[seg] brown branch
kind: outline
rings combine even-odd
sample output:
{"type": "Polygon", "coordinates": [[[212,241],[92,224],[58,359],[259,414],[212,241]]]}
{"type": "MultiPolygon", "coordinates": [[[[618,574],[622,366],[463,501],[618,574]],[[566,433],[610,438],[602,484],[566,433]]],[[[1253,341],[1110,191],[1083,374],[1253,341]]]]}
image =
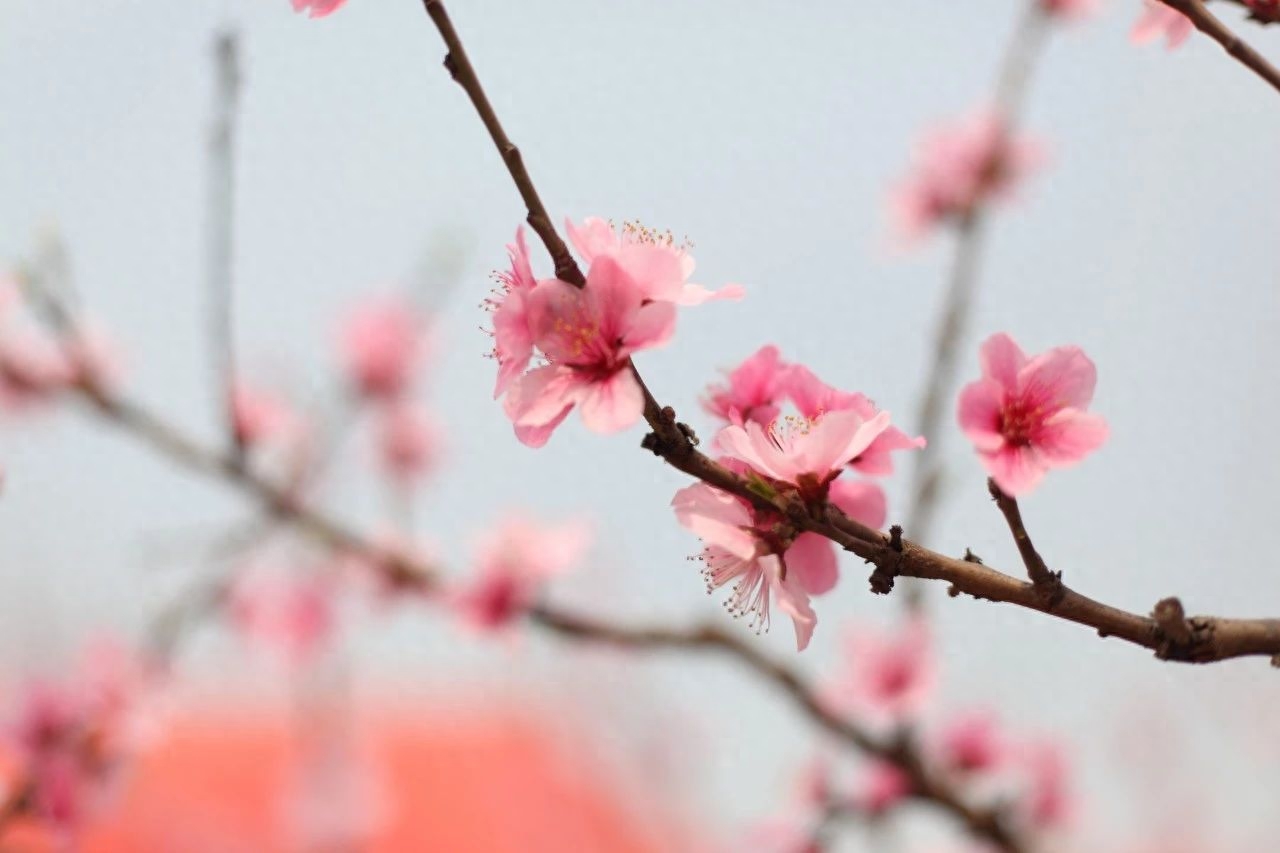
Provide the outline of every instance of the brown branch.
{"type": "Polygon", "coordinates": [[[1280,71],[1249,45],[1237,36],[1206,8],[1201,0],[1159,0],[1165,4],[1186,16],[1196,28],[1219,44],[1225,52],[1266,82],[1273,88],[1280,92],[1280,71]]]}
{"type": "Polygon", "coordinates": [[[1060,600],[1063,590],[1061,573],[1050,570],[1032,542],[1022,518],[1019,506],[1015,498],[1001,490],[994,480],[988,478],[988,489],[991,496],[1004,516],[1032,583],[1051,607],[1060,600]]]}

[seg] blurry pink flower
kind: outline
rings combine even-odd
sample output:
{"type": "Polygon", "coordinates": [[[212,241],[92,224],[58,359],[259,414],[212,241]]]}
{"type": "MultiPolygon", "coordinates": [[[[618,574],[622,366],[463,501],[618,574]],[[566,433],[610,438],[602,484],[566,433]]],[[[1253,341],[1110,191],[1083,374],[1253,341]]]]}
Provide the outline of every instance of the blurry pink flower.
{"type": "Polygon", "coordinates": [[[1186,41],[1194,29],[1194,23],[1180,12],[1156,0],[1144,0],[1144,12],[1135,23],[1130,33],[1130,41],[1136,45],[1143,45],[1156,40],[1163,36],[1166,40],[1166,49],[1173,50],[1186,41]]]}
{"type": "Polygon", "coordinates": [[[1028,786],[1022,802],[1028,820],[1039,830],[1062,826],[1070,819],[1073,807],[1068,784],[1068,769],[1065,755],[1058,745],[1046,741],[1025,747],[1018,759],[1026,775],[1028,786]]]}
{"type": "Polygon", "coordinates": [[[1093,397],[1097,369],[1079,347],[1071,346],[1058,347],[1029,359],[1008,334],[999,333],[988,338],[979,349],[983,378],[964,387],[958,398],[958,424],[973,443],[985,468],[1001,489],[1009,495],[1024,494],[1035,487],[1048,469],[1066,467],[1076,463],[1105,443],[1109,430],[1102,417],[1085,411],[1093,397]]]}
{"type": "Polygon", "coordinates": [[[286,570],[266,562],[254,562],[242,568],[232,584],[227,604],[228,614],[233,624],[246,640],[261,645],[288,666],[302,666],[314,658],[332,635],[336,621],[332,584],[320,575],[318,567],[310,566],[300,570],[286,570]]]}
{"type": "Polygon", "coordinates": [[[124,361],[119,345],[100,325],[90,322],[81,322],[74,332],[65,339],[64,351],[70,383],[105,391],[120,383],[124,372],[124,361]]]}
{"type": "Polygon", "coordinates": [[[346,0],[291,0],[294,11],[301,12],[306,11],[310,17],[315,18],[323,17],[332,13],[345,4],[346,0]]]}
{"type": "Polygon", "coordinates": [[[880,412],[869,418],[851,408],[822,413],[814,418],[777,418],[765,428],[754,422],[726,427],[716,437],[717,445],[727,453],[749,465],[754,471],[773,480],[796,486],[807,500],[825,498],[827,487],[853,459],[866,451],[877,437],[890,426],[889,412],[880,412]]]}
{"type": "Polygon", "coordinates": [[[440,431],[433,420],[423,409],[404,403],[398,403],[379,411],[378,432],[378,448],[380,460],[385,471],[403,486],[411,485],[426,473],[439,455],[440,443],[440,431]]]}
{"type": "Polygon", "coordinates": [[[233,383],[229,401],[232,424],[237,442],[243,447],[253,447],[293,432],[299,425],[299,420],[292,408],[283,398],[242,379],[233,383]]]}
{"type": "Polygon", "coordinates": [[[47,402],[56,394],[66,389],[75,377],[75,372],[62,348],[46,337],[32,332],[13,330],[0,335],[0,407],[16,411],[47,402]]]}
{"type": "Polygon", "coordinates": [[[954,125],[941,127],[927,134],[914,153],[914,173],[899,185],[892,195],[890,205],[896,229],[903,239],[909,241],[919,238],[946,220],[963,218],[990,201],[1007,198],[1030,170],[1042,160],[1041,147],[1023,138],[1014,136],[1001,115],[992,111],[978,111],[954,125]]]}
{"type": "Polygon", "coordinates": [[[485,301],[485,306],[493,311],[494,356],[500,365],[494,393],[495,398],[501,395],[515,378],[525,371],[533,354],[534,341],[528,310],[528,296],[538,282],[533,275],[523,228],[519,227],[516,233],[515,242],[507,246],[511,267],[508,271],[498,274],[499,292],[485,301]]]}
{"type": "Polygon", "coordinates": [[[532,608],[543,585],[546,581],[567,571],[581,558],[590,541],[590,531],[583,522],[572,521],[557,525],[540,524],[519,516],[511,516],[501,522],[481,543],[477,556],[474,576],[452,595],[454,610],[473,627],[489,630],[505,627],[532,608]]]}
{"type": "Polygon", "coordinates": [[[425,344],[422,321],[415,308],[402,298],[391,296],[371,298],[353,310],[344,321],[340,334],[340,350],[350,382],[365,397],[381,401],[393,400],[403,396],[409,389],[425,344]]]}
{"type": "Polygon", "coordinates": [[[147,686],[145,672],[138,661],[112,645],[92,646],[76,672],[62,683],[32,682],[20,696],[14,720],[7,726],[5,736],[14,748],[32,791],[33,813],[63,835],[74,834],[87,815],[100,804],[114,770],[127,751],[135,745],[133,718],[141,696],[147,686]]]}
{"type": "Polygon", "coordinates": [[[874,817],[883,815],[909,795],[912,789],[911,781],[905,773],[895,765],[883,760],[876,759],[869,762],[861,776],[853,795],[854,804],[863,812],[874,817]]]}
{"type": "Polygon", "coordinates": [[[826,592],[837,580],[836,554],[831,542],[808,532],[787,541],[776,532],[783,519],[775,513],[758,510],[741,499],[700,482],[678,491],[671,502],[679,522],[702,539],[705,547],[699,557],[703,562],[708,592],[733,582],[732,592],[725,607],[734,618],[750,614],[750,626],[761,632],[769,630],[773,600],[793,620],[798,651],[808,647],[817,619],[809,603],[810,592],[826,592]]]}
{"type": "MultiPolygon", "coordinates": [[[[865,419],[869,420],[875,417],[879,411],[871,400],[862,393],[841,391],[823,382],[804,365],[794,365],[788,372],[785,383],[788,395],[802,416],[812,420],[830,411],[849,410],[857,412],[865,419]]],[[[912,438],[896,426],[890,425],[850,462],[851,467],[868,476],[886,476],[894,473],[891,452],[924,448],[927,443],[924,437],[912,438]]]]}
{"type": "Polygon", "coordinates": [[[703,400],[703,407],[712,414],[730,423],[740,426],[750,420],[767,426],[780,412],[779,403],[783,393],[783,381],[787,376],[787,366],[782,363],[777,347],[767,344],[727,374],[727,384],[714,384],[708,387],[703,400]]]}
{"type": "Polygon", "coordinates": [[[517,436],[528,446],[541,447],[574,406],[580,406],[583,423],[594,432],[611,433],[626,429],[640,419],[644,404],[641,388],[631,369],[629,359],[634,352],[666,344],[675,330],[675,306],[669,302],[647,301],[643,287],[609,256],[598,258],[591,266],[583,289],[552,278],[539,283],[529,295],[529,311],[538,347],[550,362],[527,373],[514,382],[504,399],[504,408],[516,427],[517,436]]]}
{"type": "Polygon", "coordinates": [[[1070,21],[1083,19],[1095,13],[1099,6],[1101,0],[1040,0],[1041,7],[1049,16],[1070,21]]]}
{"type": "Polygon", "coordinates": [[[943,766],[950,770],[964,773],[989,771],[1001,764],[1006,757],[1007,751],[996,720],[992,714],[984,712],[974,712],[957,716],[948,721],[939,733],[937,745],[938,759],[943,766]]]}
{"type": "Polygon", "coordinates": [[[862,626],[856,626],[849,632],[846,644],[846,669],[828,692],[829,699],[839,708],[855,708],[867,713],[897,721],[917,715],[933,691],[936,675],[929,630],[923,621],[913,618],[907,620],[895,634],[887,634],[862,626]]]}
{"type": "Polygon", "coordinates": [[[694,259],[684,248],[676,245],[670,232],[661,233],[632,222],[625,222],[619,234],[610,223],[600,218],[589,217],[579,226],[566,219],[567,233],[577,252],[587,263],[593,265],[601,257],[612,257],[643,290],[646,299],[671,302],[683,306],[694,306],[709,301],[728,299],[741,299],[745,292],[741,285],[728,285],[715,292],[687,281],[695,267],[694,259]]]}

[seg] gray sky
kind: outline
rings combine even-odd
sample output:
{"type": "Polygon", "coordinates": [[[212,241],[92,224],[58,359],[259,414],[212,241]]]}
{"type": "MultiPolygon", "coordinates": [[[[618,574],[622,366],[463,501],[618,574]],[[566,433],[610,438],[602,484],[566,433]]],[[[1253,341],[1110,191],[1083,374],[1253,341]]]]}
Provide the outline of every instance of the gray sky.
{"type": "MultiPolygon", "coordinates": [[[[439,300],[439,336],[426,398],[448,427],[450,462],[416,507],[421,531],[460,561],[472,532],[504,506],[531,505],[547,516],[589,510],[601,535],[590,570],[552,595],[621,618],[677,622],[721,611],[685,558],[697,547],[666,509],[682,479],[634,449],[642,430],[612,438],[586,433],[574,418],[538,453],[518,445],[491,394],[477,305],[523,210],[472,109],[439,65],[444,52],[417,3],[362,0],[323,22],[292,15],[285,0],[227,2],[0,0],[0,258],[26,256],[40,227],[54,223],[70,248],[83,302],[126,343],[131,391],[207,437],[214,434],[202,316],[203,148],[212,97],[210,34],[228,20],[243,31],[246,60],[237,199],[238,344],[245,362],[322,394],[331,376],[333,320],[362,294],[411,282],[439,300]]],[[[639,360],[654,393],[690,415],[703,384],[767,341],[837,385],[861,389],[906,421],[914,401],[952,243],[944,237],[903,258],[885,250],[884,197],[921,129],[984,101],[1017,4],[799,3],[560,0],[531,3],[470,0],[452,10],[480,74],[554,214],[640,220],[693,238],[702,283],[743,282],[748,300],[683,312],[674,344],[639,360]]],[[[1110,0],[1099,18],[1054,37],[1034,85],[1026,124],[1050,144],[1051,164],[996,221],[963,374],[976,373],[975,340],[1006,329],[1030,350],[1078,342],[1100,366],[1096,408],[1111,421],[1110,443],[1076,470],[1053,474],[1023,508],[1041,551],[1082,591],[1137,611],[1174,592],[1196,613],[1280,614],[1274,494],[1280,471],[1273,435],[1280,395],[1272,378],[1280,313],[1274,234],[1279,110],[1274,93],[1199,37],[1177,53],[1131,47],[1124,37],[1139,4],[1110,0]]],[[[1270,791],[1280,780],[1276,674],[1258,660],[1199,668],[1154,663],[1146,653],[1026,611],[933,596],[945,670],[938,710],[993,702],[1017,731],[1061,733],[1077,750],[1085,827],[1137,835],[1173,807],[1216,837],[1277,844],[1270,791]],[[1148,761],[1149,733],[1173,730],[1177,747],[1148,761]],[[1152,760],[1173,780],[1150,785],[1152,760]]],[[[246,511],[230,494],[172,470],[111,431],[67,413],[5,429],[7,482],[0,522],[0,662],[12,671],[57,658],[93,625],[132,630],[195,569],[197,543],[246,511]]],[[[569,690],[614,721],[607,734],[622,751],[660,739],[673,720],[698,734],[684,770],[694,813],[729,828],[776,803],[813,739],[782,701],[724,663],[583,656],[539,638],[514,655],[492,643],[458,651],[455,632],[432,613],[411,612],[361,628],[352,656],[378,685],[436,695],[461,682],[469,695],[569,690]]],[[[961,437],[951,434],[951,496],[932,545],[1013,569],[1017,557],[961,437]]],[[[842,620],[889,620],[899,604],[867,595],[861,567],[851,562],[837,591],[818,601],[819,634],[797,664],[814,672],[836,661],[842,620]]],[[[359,442],[344,462],[334,504],[347,517],[375,524],[382,499],[359,472],[359,442]]],[[[196,682],[235,660],[235,644],[209,633],[189,656],[196,682]]],[[[1264,52],[1280,53],[1276,32],[1245,24],[1232,6],[1222,16],[1264,52]]],[[[759,641],[791,657],[789,628],[759,641]]],[[[906,483],[889,482],[893,516],[906,483]]]]}

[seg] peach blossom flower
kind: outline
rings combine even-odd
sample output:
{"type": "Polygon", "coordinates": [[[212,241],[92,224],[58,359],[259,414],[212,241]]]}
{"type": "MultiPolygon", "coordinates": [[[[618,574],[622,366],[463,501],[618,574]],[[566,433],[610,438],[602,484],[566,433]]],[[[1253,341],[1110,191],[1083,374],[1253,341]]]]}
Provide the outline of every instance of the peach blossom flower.
{"type": "Polygon", "coordinates": [[[864,626],[855,626],[849,631],[846,643],[846,669],[826,692],[829,699],[836,707],[856,709],[875,716],[897,721],[917,715],[931,694],[936,680],[936,670],[929,631],[925,623],[912,617],[893,633],[877,631],[864,626]]]}
{"type": "Polygon", "coordinates": [[[975,447],[984,467],[1002,490],[1011,495],[1025,494],[1035,487],[1048,469],[1071,466],[1104,444],[1109,431],[1102,417],[1085,411],[1093,397],[1097,368],[1078,346],[1062,346],[1029,359],[1009,335],[1001,333],[990,337],[979,347],[983,378],[962,388],[958,403],[958,422],[975,447]]]}
{"type": "Polygon", "coordinates": [[[379,296],[367,300],[352,310],[340,330],[339,345],[345,369],[351,383],[363,397],[379,401],[390,401],[404,396],[409,389],[425,347],[425,338],[422,321],[416,309],[403,298],[395,296],[379,296]]]}
{"type": "Polygon", "coordinates": [[[727,383],[708,386],[703,401],[703,407],[712,414],[730,423],[740,426],[750,420],[767,426],[779,414],[784,382],[788,374],[788,367],[781,361],[778,348],[767,344],[727,374],[727,383]]]}

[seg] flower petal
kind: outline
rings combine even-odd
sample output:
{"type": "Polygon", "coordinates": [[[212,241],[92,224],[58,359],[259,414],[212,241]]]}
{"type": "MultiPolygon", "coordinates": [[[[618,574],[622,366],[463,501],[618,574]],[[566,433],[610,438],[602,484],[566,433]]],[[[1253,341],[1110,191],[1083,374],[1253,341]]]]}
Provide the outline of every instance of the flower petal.
{"type": "Polygon", "coordinates": [[[788,578],[794,576],[806,593],[816,595],[828,592],[835,586],[838,580],[838,567],[835,549],[831,541],[815,533],[806,532],[799,535],[783,556],[788,578]]]}
{"type": "Polygon", "coordinates": [[[1017,391],[1017,375],[1027,361],[1027,357],[1013,339],[1005,333],[998,333],[989,337],[980,347],[980,361],[984,377],[996,381],[1006,391],[1012,393],[1017,391]]]}

